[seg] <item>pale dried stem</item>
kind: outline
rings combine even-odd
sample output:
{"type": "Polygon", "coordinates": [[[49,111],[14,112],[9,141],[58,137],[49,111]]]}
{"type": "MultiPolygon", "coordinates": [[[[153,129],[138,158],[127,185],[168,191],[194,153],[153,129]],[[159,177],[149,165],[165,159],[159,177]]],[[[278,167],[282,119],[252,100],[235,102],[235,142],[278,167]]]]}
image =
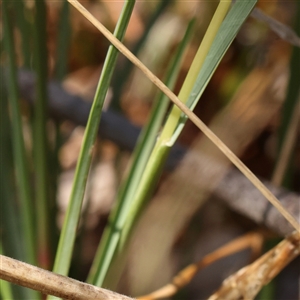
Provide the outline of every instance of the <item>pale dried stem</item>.
{"type": "Polygon", "coordinates": [[[71,4],[89,20],[112,44],[135,65],[161,90],[164,94],[168,96],[171,101],[182,110],[197,127],[221,150],[228,158],[261,192],[281,213],[299,233],[300,231],[300,226],[290,213],[282,206],[280,202],[264,185],[239,159],[205,124],[184,104],[180,101],[176,95],[157,77],[135,56],[110,32],[77,1],[72,0],[68,0],[71,4]]]}
{"type": "Polygon", "coordinates": [[[56,296],[64,299],[83,300],[131,300],[133,299],[114,292],[72,279],[68,277],[57,274],[5,256],[0,255],[0,278],[9,282],[39,291],[43,294],[56,296]]]}

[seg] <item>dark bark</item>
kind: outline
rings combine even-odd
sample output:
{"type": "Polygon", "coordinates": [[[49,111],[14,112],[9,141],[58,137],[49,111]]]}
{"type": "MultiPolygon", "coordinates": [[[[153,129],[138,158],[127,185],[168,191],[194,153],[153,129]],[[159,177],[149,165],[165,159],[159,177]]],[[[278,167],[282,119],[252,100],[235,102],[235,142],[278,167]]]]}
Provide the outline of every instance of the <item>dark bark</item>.
{"type": "MultiPolygon", "coordinates": [[[[222,180],[215,190],[214,194],[227,203],[233,209],[246,216],[259,224],[263,224],[281,235],[285,235],[292,232],[292,228],[281,215],[241,173],[235,170],[231,170],[222,180]]],[[[58,82],[52,81],[48,83],[49,109],[49,113],[52,118],[59,120],[69,120],[79,125],[85,126],[87,121],[91,105],[78,96],[72,95],[65,91],[58,82]]],[[[102,113],[99,129],[99,137],[112,141],[125,150],[132,151],[135,145],[141,129],[133,124],[123,116],[109,110],[102,113]]],[[[278,198],[292,215],[300,222],[300,195],[275,187],[266,181],[265,183],[278,198]]],[[[33,104],[35,95],[35,77],[32,72],[25,70],[19,70],[19,84],[22,97],[33,104]]],[[[186,150],[183,146],[176,144],[170,154],[166,167],[170,171],[176,166],[184,155],[186,150]]]]}
{"type": "MultiPolygon", "coordinates": [[[[51,117],[57,120],[69,120],[78,125],[85,126],[87,122],[92,103],[85,101],[80,97],[69,93],[63,88],[59,82],[51,81],[48,84],[49,113],[51,117]]],[[[130,121],[120,114],[110,110],[102,112],[99,128],[99,136],[104,139],[107,139],[115,143],[124,150],[133,151],[134,148],[141,129],[130,122],[130,121]]],[[[33,104],[35,96],[35,74],[27,70],[19,70],[18,77],[20,92],[23,98],[33,104]]],[[[171,151],[167,164],[168,169],[173,169],[184,154],[185,150],[181,145],[176,145],[171,151]]]]}

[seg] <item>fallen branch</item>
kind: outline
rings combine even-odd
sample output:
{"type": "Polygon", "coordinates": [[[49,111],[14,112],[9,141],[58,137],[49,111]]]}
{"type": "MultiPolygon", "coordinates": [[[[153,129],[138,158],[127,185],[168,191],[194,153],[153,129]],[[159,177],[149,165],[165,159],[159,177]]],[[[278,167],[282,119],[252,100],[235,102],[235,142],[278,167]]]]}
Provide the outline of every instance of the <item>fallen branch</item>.
{"type": "Polygon", "coordinates": [[[131,300],[133,299],[102,288],[101,288],[66,277],[19,261],[0,254],[0,278],[9,282],[39,291],[43,294],[56,296],[64,299],[83,300],[131,300]]]}
{"type": "MultiPolygon", "coordinates": [[[[221,200],[226,202],[232,209],[245,216],[257,223],[266,226],[281,236],[285,236],[292,233],[293,229],[287,221],[282,216],[258,191],[254,189],[251,183],[235,169],[231,169],[222,179],[213,191],[213,195],[221,200]]],[[[296,220],[300,223],[300,195],[289,191],[283,188],[274,186],[269,181],[262,181],[271,191],[275,195],[279,198],[282,205],[293,215],[296,220]]]]}
{"type": "MultiPolygon", "coordinates": [[[[227,203],[230,207],[258,223],[267,226],[277,233],[283,236],[292,232],[292,229],[278,211],[273,207],[267,201],[242,174],[234,169],[231,169],[223,179],[219,183],[213,193],[216,196],[227,203]]],[[[48,82],[49,110],[50,115],[57,120],[69,120],[78,125],[85,125],[87,120],[91,105],[80,97],[68,93],[58,82],[52,81],[48,82]]],[[[134,148],[141,129],[135,126],[126,118],[112,111],[107,111],[102,113],[99,129],[99,136],[112,141],[122,148],[132,152],[134,148]]],[[[265,180],[264,183],[277,197],[293,216],[300,222],[300,208],[299,206],[300,196],[285,189],[276,187],[265,180]]],[[[19,78],[19,85],[22,97],[32,104],[34,103],[35,85],[35,77],[32,72],[24,70],[20,70],[18,74],[19,78]]],[[[188,150],[182,146],[177,144],[171,151],[167,166],[167,171],[175,168],[188,150]]],[[[196,157],[202,155],[199,153],[195,153],[196,157]]]]}

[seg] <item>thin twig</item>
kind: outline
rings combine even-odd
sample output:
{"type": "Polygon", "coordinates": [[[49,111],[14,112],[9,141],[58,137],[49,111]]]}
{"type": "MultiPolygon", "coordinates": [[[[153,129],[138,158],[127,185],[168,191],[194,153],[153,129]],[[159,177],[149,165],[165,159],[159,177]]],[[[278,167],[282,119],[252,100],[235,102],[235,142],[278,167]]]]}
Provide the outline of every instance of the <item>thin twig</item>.
{"type": "Polygon", "coordinates": [[[54,273],[8,257],[6,256],[0,255],[0,278],[13,283],[19,285],[39,291],[44,294],[47,294],[59,297],[64,299],[83,300],[131,300],[133,299],[108,290],[78,281],[65,276],[59,275],[54,273]]]}
{"type": "Polygon", "coordinates": [[[198,263],[191,264],[178,273],[173,279],[172,282],[157,290],[147,295],[136,298],[139,300],[153,300],[165,298],[169,297],[173,295],[178,292],[178,290],[182,288],[189,283],[200,270],[220,259],[233,254],[249,247],[251,248],[253,255],[257,257],[258,252],[261,251],[263,237],[261,233],[251,232],[240,237],[228,243],[216,250],[203,257],[198,263]]]}
{"type": "Polygon", "coordinates": [[[245,299],[250,300],[254,299],[263,286],[267,284],[289,263],[299,255],[300,251],[300,237],[299,233],[295,232],[285,239],[253,263],[243,268],[224,280],[223,284],[220,289],[209,298],[209,300],[232,300],[245,299]]]}
{"type": "Polygon", "coordinates": [[[298,223],[290,213],[282,206],[280,202],[264,185],[238,158],[204,123],[184,104],[180,101],[176,95],[157,77],[135,56],[117,39],[113,35],[109,30],[108,30],[76,0],[68,0],[71,4],[89,20],[112,44],[147,76],[164,94],[168,96],[173,103],[180,108],[199,129],[223,152],[228,158],[261,192],[281,213],[299,233],[300,231],[300,227],[298,223]]]}

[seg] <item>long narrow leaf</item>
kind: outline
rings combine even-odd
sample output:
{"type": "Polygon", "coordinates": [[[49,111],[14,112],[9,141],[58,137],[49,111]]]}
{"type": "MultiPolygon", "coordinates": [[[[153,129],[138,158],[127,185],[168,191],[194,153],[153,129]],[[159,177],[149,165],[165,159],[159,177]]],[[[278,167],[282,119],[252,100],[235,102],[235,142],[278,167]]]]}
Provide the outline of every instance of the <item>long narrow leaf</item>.
{"type": "MultiPolygon", "coordinates": [[[[13,295],[12,287],[10,283],[6,281],[2,280],[0,280],[0,294],[2,297],[2,299],[12,299],[14,298],[13,295]]],[[[0,254],[3,255],[3,250],[1,240],[0,243],[0,254]]]]}
{"type": "MultiPolygon", "coordinates": [[[[253,9],[257,1],[258,0],[251,0],[247,1],[241,0],[237,0],[228,13],[223,22],[212,45],[208,54],[205,60],[202,68],[199,74],[192,90],[187,101],[187,106],[192,110],[194,109],[210,80],[214,72],[221,61],[227,50],[236,36],[245,21],[253,9]]],[[[182,130],[187,119],[183,114],[180,121],[178,124],[172,139],[173,144],[182,130]]]]}
{"type": "MultiPolygon", "coordinates": [[[[135,222],[137,219],[145,203],[151,194],[155,180],[159,175],[159,171],[162,167],[173,144],[174,140],[170,143],[175,129],[180,119],[181,112],[178,107],[174,106],[171,112],[160,136],[150,157],[146,168],[137,190],[134,196],[133,204],[129,213],[131,217],[127,222],[122,237],[122,246],[126,242],[135,222]]],[[[222,0],[219,4],[206,33],[194,59],[191,67],[187,75],[179,94],[178,98],[184,103],[187,101],[192,90],[194,84],[205,60],[206,55],[208,52],[227,13],[231,2],[222,0]]]]}
{"type": "MultiPolygon", "coordinates": [[[[24,254],[22,250],[23,239],[20,230],[19,213],[15,200],[17,196],[14,181],[14,171],[12,150],[11,129],[11,125],[9,117],[8,97],[6,89],[4,85],[0,85],[0,92],[1,96],[0,107],[0,164],[1,165],[0,172],[0,188],[1,192],[0,203],[1,211],[0,228],[0,237],[5,251],[15,258],[24,260],[24,254]]],[[[1,76],[5,73],[1,68],[1,76]]]]}
{"type": "MultiPolygon", "coordinates": [[[[114,47],[110,46],[99,81],[92,108],[90,113],[78,162],[75,175],[71,196],[60,239],[53,271],[63,275],[67,275],[71,260],[81,208],[85,190],[86,184],[92,156],[92,149],[95,141],[101,114],[102,107],[105,99],[118,54],[118,50],[114,47]]],[[[119,40],[123,39],[135,2],[132,0],[125,3],[120,17],[115,30],[115,35],[119,40]]]]}
{"type": "MultiPolygon", "coordinates": [[[[14,174],[14,168],[11,133],[11,124],[9,116],[8,99],[6,84],[0,85],[0,93],[1,97],[0,106],[0,164],[0,189],[1,193],[0,202],[1,213],[0,224],[0,239],[2,243],[4,252],[15,258],[23,261],[26,260],[24,250],[24,239],[21,233],[20,211],[19,211],[17,203],[17,195],[14,174]]],[[[13,291],[16,298],[22,299],[26,299],[30,298],[30,292],[28,295],[26,289],[17,286],[13,286],[13,291]]],[[[1,75],[4,75],[4,71],[1,67],[1,75]]]]}
{"type": "Polygon", "coordinates": [[[30,189],[28,165],[27,164],[26,153],[23,136],[21,116],[19,104],[19,98],[17,80],[15,57],[14,53],[15,51],[14,46],[12,29],[9,22],[9,14],[7,6],[7,1],[3,1],[4,35],[4,44],[8,57],[8,73],[9,75],[7,79],[10,102],[9,101],[13,121],[12,124],[12,129],[13,147],[16,170],[17,183],[22,210],[22,229],[23,227],[26,242],[24,251],[26,261],[32,264],[36,264],[35,245],[34,239],[35,237],[33,226],[32,208],[33,204],[31,200],[30,189]]]}
{"type": "Polygon", "coordinates": [[[33,146],[35,173],[35,187],[37,224],[38,250],[39,264],[45,268],[49,268],[50,259],[49,248],[49,220],[48,216],[49,206],[49,201],[48,197],[49,193],[48,174],[49,168],[47,163],[48,151],[48,145],[46,128],[47,116],[47,55],[46,20],[46,5],[44,0],[35,0],[35,14],[33,26],[34,63],[37,76],[36,89],[36,99],[34,111],[33,136],[33,146]]]}
{"type": "MultiPolygon", "coordinates": [[[[112,260],[120,238],[121,232],[126,220],[132,216],[128,216],[128,211],[135,192],[137,188],[153,147],[160,127],[166,112],[169,101],[167,97],[162,93],[160,92],[151,113],[148,123],[144,128],[140,136],[132,158],[132,162],[130,170],[126,180],[120,190],[117,200],[117,204],[113,212],[111,213],[107,228],[105,230],[95,259],[89,276],[88,281],[98,286],[102,285],[112,260]]],[[[170,65],[166,78],[166,84],[171,89],[174,87],[181,63],[183,53],[190,38],[194,22],[193,19],[189,24],[185,35],[170,65]]]]}
{"type": "MultiPolygon", "coordinates": [[[[8,1],[3,1],[2,8],[3,6],[4,36],[4,44],[8,57],[8,78],[6,78],[8,83],[8,90],[10,101],[10,108],[13,122],[11,122],[12,126],[13,150],[14,154],[15,170],[19,197],[22,210],[22,231],[24,235],[24,257],[26,261],[32,264],[36,264],[35,241],[35,233],[33,225],[33,217],[32,210],[33,204],[30,189],[29,174],[26,156],[25,146],[23,137],[21,116],[19,104],[19,99],[16,68],[14,43],[13,38],[13,32],[9,20],[8,1]]],[[[32,290],[28,290],[28,293],[24,294],[27,299],[40,299],[39,294],[32,290]]]]}
{"type": "Polygon", "coordinates": [[[63,1],[60,13],[60,17],[58,25],[58,30],[59,28],[57,40],[56,56],[55,74],[57,79],[61,81],[63,79],[67,72],[68,56],[68,52],[70,44],[71,31],[70,16],[70,7],[67,1],[63,0],[63,1]]]}

